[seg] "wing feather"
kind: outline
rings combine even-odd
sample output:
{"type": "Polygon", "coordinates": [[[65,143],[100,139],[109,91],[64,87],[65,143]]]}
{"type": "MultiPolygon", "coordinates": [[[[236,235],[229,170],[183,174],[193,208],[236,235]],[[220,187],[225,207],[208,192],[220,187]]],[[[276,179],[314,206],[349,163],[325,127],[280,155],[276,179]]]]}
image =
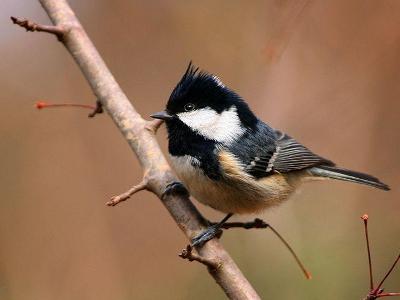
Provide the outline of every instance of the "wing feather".
{"type": "Polygon", "coordinates": [[[267,155],[264,153],[254,157],[246,167],[246,171],[258,178],[262,178],[275,172],[284,173],[308,168],[319,165],[324,165],[333,166],[334,163],[320,156],[315,154],[307,148],[286,134],[276,131],[276,135],[277,137],[275,151],[267,155]]]}

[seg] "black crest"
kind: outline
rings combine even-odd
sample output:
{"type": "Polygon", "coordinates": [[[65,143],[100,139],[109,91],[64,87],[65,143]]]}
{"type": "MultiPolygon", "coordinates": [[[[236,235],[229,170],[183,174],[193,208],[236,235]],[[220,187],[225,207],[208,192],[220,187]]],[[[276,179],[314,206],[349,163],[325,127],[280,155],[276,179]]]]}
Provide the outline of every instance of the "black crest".
{"type": "Polygon", "coordinates": [[[190,103],[194,104],[196,108],[210,107],[219,113],[232,107],[233,105],[236,106],[239,117],[245,126],[252,128],[256,124],[257,119],[246,104],[239,95],[224,85],[218,77],[205,71],[201,71],[190,62],[183,76],[172,92],[167,105],[167,110],[172,113],[178,113],[184,111],[185,104],[190,103]]]}
{"type": "Polygon", "coordinates": [[[175,102],[180,99],[184,97],[198,75],[199,68],[194,66],[191,60],[184,74],[173,91],[169,99],[169,102],[175,102]]]}

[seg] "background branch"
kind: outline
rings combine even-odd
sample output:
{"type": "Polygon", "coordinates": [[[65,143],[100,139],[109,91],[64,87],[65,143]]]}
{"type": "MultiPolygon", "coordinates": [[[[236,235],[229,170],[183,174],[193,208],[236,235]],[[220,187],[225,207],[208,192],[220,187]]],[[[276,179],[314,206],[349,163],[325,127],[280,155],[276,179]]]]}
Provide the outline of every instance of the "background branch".
{"type": "MultiPolygon", "coordinates": [[[[28,30],[43,31],[57,35],[77,63],[91,87],[95,95],[121,132],[143,167],[146,180],[146,188],[158,196],[177,224],[189,239],[193,237],[205,228],[207,223],[185,194],[179,193],[169,193],[164,195],[165,188],[169,183],[177,181],[159,147],[154,135],[155,128],[161,124],[144,120],[133,107],[110,72],[68,4],[66,0],[39,0],[55,26],[46,27],[27,21],[21,25],[28,30]]],[[[230,299],[261,299],[228,254],[217,240],[213,240],[197,250],[200,256],[207,260],[215,260],[220,263],[220,267],[210,273],[221,287],[230,299]]]]}

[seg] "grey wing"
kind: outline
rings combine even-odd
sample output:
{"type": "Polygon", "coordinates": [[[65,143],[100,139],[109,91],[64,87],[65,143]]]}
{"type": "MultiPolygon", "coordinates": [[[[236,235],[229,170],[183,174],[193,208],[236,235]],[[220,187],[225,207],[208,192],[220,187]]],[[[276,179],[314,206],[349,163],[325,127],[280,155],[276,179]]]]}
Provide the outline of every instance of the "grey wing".
{"type": "Polygon", "coordinates": [[[246,167],[247,172],[257,178],[264,177],[274,172],[285,173],[293,171],[300,170],[319,165],[333,166],[334,163],[322,157],[315,154],[295,140],[286,134],[276,131],[276,137],[275,151],[261,154],[254,157],[246,167]]]}

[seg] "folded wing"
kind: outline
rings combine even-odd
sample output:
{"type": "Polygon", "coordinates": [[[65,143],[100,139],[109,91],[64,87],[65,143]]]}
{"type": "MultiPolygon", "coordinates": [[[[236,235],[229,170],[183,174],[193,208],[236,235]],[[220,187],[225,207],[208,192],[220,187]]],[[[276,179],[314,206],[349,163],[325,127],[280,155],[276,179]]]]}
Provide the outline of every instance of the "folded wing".
{"type": "Polygon", "coordinates": [[[320,165],[334,166],[334,163],[322,157],[315,154],[295,140],[286,134],[276,131],[276,146],[274,152],[263,153],[253,158],[246,167],[246,171],[257,178],[261,178],[275,172],[284,173],[308,168],[320,165]]]}

